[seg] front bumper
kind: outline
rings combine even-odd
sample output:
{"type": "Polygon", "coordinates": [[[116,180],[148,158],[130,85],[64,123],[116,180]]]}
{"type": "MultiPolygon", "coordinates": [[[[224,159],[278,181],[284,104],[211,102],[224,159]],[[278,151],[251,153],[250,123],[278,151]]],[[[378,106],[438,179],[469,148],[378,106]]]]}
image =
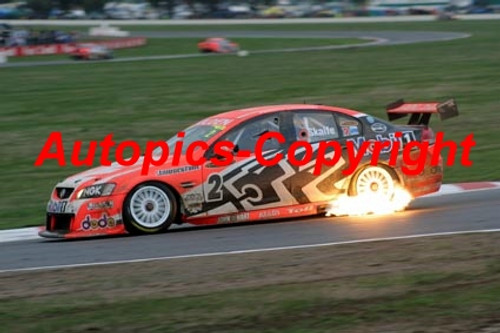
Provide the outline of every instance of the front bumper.
{"type": "Polygon", "coordinates": [[[47,238],[65,238],[65,234],[64,233],[60,233],[46,230],[42,230],[38,232],[39,236],[47,238]]]}
{"type": "Polygon", "coordinates": [[[97,237],[104,236],[121,235],[128,234],[123,225],[120,225],[112,229],[88,232],[76,231],[63,232],[59,231],[51,231],[44,228],[38,234],[42,237],[46,238],[59,239],[73,239],[80,238],[97,237]]]}
{"type": "Polygon", "coordinates": [[[123,224],[121,209],[124,197],[123,195],[117,195],[97,198],[73,200],[62,200],[52,197],[48,205],[48,210],[46,214],[45,228],[39,232],[39,236],[50,238],[69,238],[92,237],[107,235],[114,235],[127,233],[123,224]]]}

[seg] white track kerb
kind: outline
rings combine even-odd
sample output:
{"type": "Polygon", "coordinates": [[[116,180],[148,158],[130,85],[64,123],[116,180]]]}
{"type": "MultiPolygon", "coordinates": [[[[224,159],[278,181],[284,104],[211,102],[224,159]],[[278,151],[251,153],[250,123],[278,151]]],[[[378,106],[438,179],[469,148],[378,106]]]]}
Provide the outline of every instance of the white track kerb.
{"type": "MultiPolygon", "coordinates": [[[[470,183],[450,184],[446,184],[442,185],[440,191],[429,195],[427,197],[448,195],[452,194],[475,191],[481,191],[495,189],[500,189],[500,182],[480,182],[478,183],[470,183]]],[[[30,228],[13,229],[0,231],[0,243],[6,242],[19,241],[23,241],[37,239],[42,239],[38,235],[39,227],[32,227],[30,228]]]]}

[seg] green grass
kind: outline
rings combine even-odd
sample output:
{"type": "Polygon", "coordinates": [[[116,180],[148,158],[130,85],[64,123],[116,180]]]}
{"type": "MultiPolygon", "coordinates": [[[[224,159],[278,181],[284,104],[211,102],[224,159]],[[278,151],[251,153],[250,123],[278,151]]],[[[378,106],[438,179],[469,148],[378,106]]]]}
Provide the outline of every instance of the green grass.
{"type": "Polygon", "coordinates": [[[121,331],[128,332],[265,332],[318,332],[346,330],[362,332],[373,324],[381,325],[385,322],[404,327],[404,323],[412,324],[418,328],[439,323],[455,323],[466,320],[472,322],[495,317],[500,309],[500,283],[496,281],[484,286],[478,285],[462,290],[415,292],[394,296],[369,298],[361,300],[337,299],[321,295],[320,291],[332,289],[332,281],[327,282],[253,288],[221,292],[209,292],[202,296],[164,297],[116,302],[101,300],[80,300],[74,304],[52,298],[51,303],[26,301],[4,301],[0,307],[5,314],[5,329],[10,332],[83,332],[88,331],[111,332],[121,331]]]}
{"type": "MultiPolygon", "coordinates": [[[[72,140],[100,140],[111,131],[116,141],[135,138],[142,146],[145,141],[167,138],[183,127],[212,114],[241,107],[292,102],[322,103],[349,107],[384,117],[384,105],[400,97],[410,100],[439,100],[456,97],[461,113],[460,117],[445,122],[433,121],[434,130],[445,130],[447,139],[462,141],[468,133],[473,133],[477,144],[470,157],[474,164],[470,169],[458,165],[445,169],[445,182],[500,179],[498,127],[500,120],[498,90],[500,83],[498,56],[500,52],[500,21],[428,22],[421,24],[386,24],[277,26],[272,29],[370,30],[441,30],[473,33],[472,38],[443,42],[317,52],[218,57],[123,63],[92,63],[75,66],[0,69],[2,162],[0,168],[3,193],[0,205],[0,228],[35,225],[43,222],[45,204],[52,186],[63,177],[75,172],[75,168],[57,166],[54,160],[46,162],[43,167],[35,168],[33,163],[50,131],[62,131],[68,158],[72,140]]],[[[263,49],[267,40],[257,41],[263,49]]],[[[255,30],[257,25],[245,28],[255,30]]]]}

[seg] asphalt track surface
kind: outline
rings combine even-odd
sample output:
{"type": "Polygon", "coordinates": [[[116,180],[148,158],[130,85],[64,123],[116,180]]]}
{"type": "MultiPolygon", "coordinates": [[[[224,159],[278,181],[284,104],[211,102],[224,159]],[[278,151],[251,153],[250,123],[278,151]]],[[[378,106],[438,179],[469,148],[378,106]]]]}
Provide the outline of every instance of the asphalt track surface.
{"type": "Polygon", "coordinates": [[[0,243],[0,271],[50,266],[98,263],[113,261],[205,254],[210,253],[252,250],[372,239],[377,238],[396,237],[436,233],[500,229],[499,209],[500,199],[500,189],[483,191],[468,192],[416,199],[407,211],[389,215],[357,217],[316,217],[282,221],[252,223],[209,227],[192,227],[173,230],[163,234],[143,236],[130,236],[77,240],[51,240],[41,239],[4,243],[0,243]]]}
{"type": "MultiPolygon", "coordinates": [[[[293,48],[252,51],[251,54],[275,53],[288,52],[306,52],[322,50],[334,50],[387,45],[396,45],[427,42],[437,42],[469,37],[471,35],[464,33],[447,32],[399,31],[287,31],[236,31],[232,32],[224,30],[207,30],[203,31],[152,31],[134,32],[131,36],[141,36],[149,38],[202,38],[218,36],[230,38],[306,38],[314,39],[343,38],[358,38],[370,40],[369,42],[357,44],[314,47],[293,48]]],[[[98,61],[92,61],[92,63],[107,62],[125,62],[155,60],[164,60],[194,58],[217,56],[233,56],[235,55],[209,54],[193,53],[191,54],[167,55],[128,57],[124,57],[110,60],[98,61]]],[[[58,61],[39,61],[19,62],[0,64],[0,68],[17,67],[52,66],[59,65],[77,65],[88,64],[88,62],[71,60],[62,60],[58,61]]]]}

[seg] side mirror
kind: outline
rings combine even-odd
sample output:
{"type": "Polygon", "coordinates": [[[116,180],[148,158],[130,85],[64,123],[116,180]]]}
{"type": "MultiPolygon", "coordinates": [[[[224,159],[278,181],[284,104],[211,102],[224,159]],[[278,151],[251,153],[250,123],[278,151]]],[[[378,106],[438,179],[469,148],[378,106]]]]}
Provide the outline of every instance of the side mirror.
{"type": "MultiPolygon", "coordinates": [[[[208,160],[209,160],[212,158],[220,159],[224,159],[225,157],[215,153],[213,150],[213,148],[207,150],[204,157],[208,160]]],[[[231,154],[236,156],[240,149],[238,145],[235,145],[233,149],[229,152],[233,153],[231,154]]]]}

